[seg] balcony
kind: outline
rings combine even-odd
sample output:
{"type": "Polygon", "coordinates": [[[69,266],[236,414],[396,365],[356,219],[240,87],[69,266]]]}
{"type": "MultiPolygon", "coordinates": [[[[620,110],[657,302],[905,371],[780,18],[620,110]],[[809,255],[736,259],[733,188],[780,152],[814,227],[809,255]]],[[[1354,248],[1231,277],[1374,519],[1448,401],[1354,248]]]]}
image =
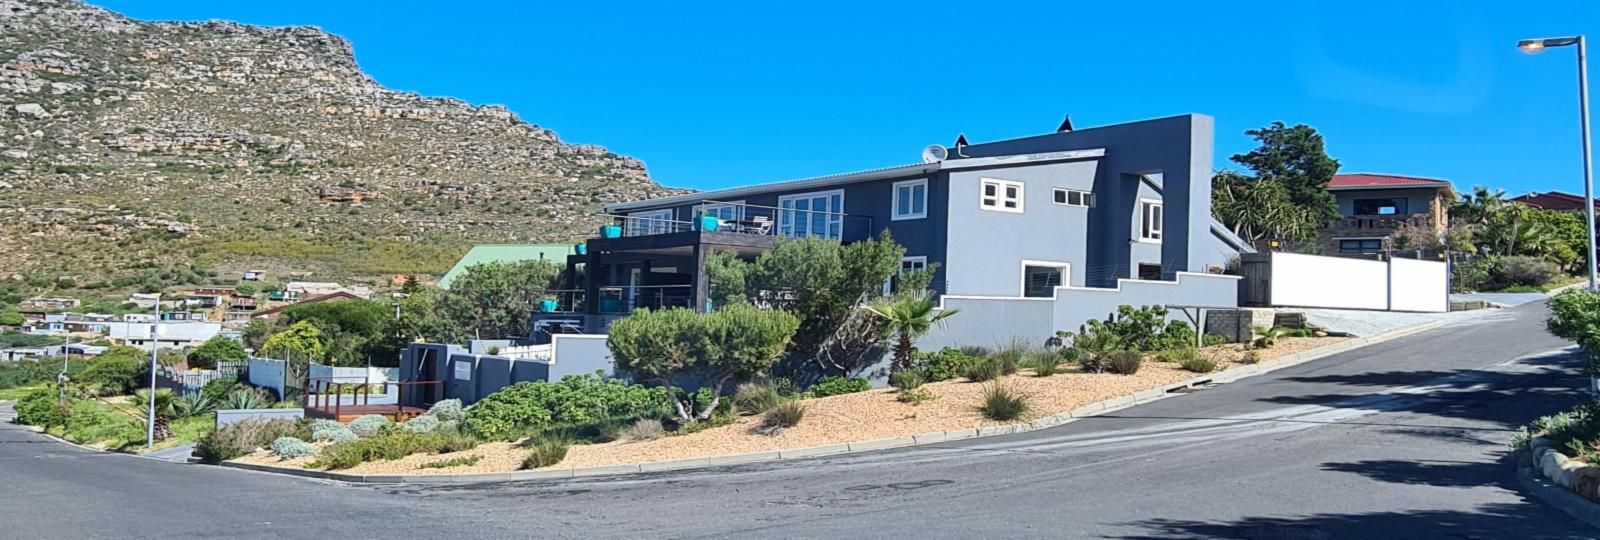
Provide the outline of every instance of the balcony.
{"type": "Polygon", "coordinates": [[[703,218],[690,221],[675,220],[664,216],[670,213],[662,210],[662,215],[651,216],[649,212],[640,212],[629,215],[607,215],[612,221],[611,237],[602,232],[602,238],[607,239],[689,234],[755,237],[821,238],[849,242],[868,239],[874,234],[872,217],[853,216],[837,212],[808,209],[804,201],[793,201],[784,207],[775,207],[715,201],[704,201],[695,207],[703,218]]]}
{"type": "Polygon", "coordinates": [[[1436,228],[1434,216],[1428,213],[1418,213],[1401,215],[1351,215],[1342,217],[1333,224],[1331,228],[1338,232],[1360,232],[1383,233],[1391,232],[1405,225],[1430,229],[1436,228]]]}
{"type": "Polygon", "coordinates": [[[587,291],[580,289],[547,290],[547,294],[555,297],[555,304],[540,306],[543,313],[567,313],[628,314],[639,308],[658,310],[675,307],[693,307],[691,285],[627,285],[621,286],[599,286],[596,291],[597,303],[589,310],[587,291]]]}

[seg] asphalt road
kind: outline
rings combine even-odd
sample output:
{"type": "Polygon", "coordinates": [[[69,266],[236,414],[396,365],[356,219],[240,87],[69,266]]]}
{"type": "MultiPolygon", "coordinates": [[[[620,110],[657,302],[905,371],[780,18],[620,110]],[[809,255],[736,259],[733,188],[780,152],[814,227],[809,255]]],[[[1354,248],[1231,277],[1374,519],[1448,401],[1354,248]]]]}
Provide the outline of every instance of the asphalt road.
{"type": "Polygon", "coordinates": [[[1505,445],[1514,426],[1582,399],[1579,359],[1543,331],[1544,305],[1535,303],[1292,368],[1039,432],[824,459],[603,479],[446,486],[356,486],[86,451],[58,444],[12,426],[0,426],[0,538],[175,537],[414,538],[469,537],[742,538],[1350,538],[1596,538],[1600,533],[1518,493],[1505,445]]]}

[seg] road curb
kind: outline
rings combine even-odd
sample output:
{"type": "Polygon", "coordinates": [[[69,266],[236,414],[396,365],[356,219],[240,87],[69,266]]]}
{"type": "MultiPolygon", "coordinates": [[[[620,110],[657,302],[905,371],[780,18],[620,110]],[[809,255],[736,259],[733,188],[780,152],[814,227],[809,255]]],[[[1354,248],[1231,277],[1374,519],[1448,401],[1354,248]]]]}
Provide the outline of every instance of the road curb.
{"type": "Polygon", "coordinates": [[[1186,380],[1085,405],[1069,411],[1033,419],[1027,422],[918,434],[913,436],[841,443],[824,446],[610,466],[459,475],[404,475],[364,476],[228,462],[222,462],[222,466],[266,472],[282,472],[295,475],[354,483],[476,483],[584,477],[620,476],[661,471],[685,470],[820,457],[936,444],[967,439],[1015,434],[1050,428],[1181,394],[1182,390],[1210,384],[1231,382],[1257,376],[1372,345],[1438,328],[1448,321],[1434,321],[1364,338],[1351,338],[1342,342],[1227,371],[1202,375],[1186,380]]]}
{"type": "Polygon", "coordinates": [[[1592,527],[1600,528],[1600,505],[1590,501],[1540,475],[1533,467],[1532,451],[1518,451],[1515,466],[1518,481],[1524,492],[1559,510],[1567,515],[1592,527]]]}

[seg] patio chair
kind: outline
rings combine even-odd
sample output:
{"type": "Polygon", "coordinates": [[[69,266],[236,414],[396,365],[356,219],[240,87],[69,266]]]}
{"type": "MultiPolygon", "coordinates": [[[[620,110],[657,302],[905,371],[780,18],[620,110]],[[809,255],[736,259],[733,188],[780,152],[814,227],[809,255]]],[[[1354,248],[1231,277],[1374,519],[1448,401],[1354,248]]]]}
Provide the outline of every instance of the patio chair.
{"type": "Polygon", "coordinates": [[[751,218],[745,227],[745,231],[752,234],[763,235],[770,234],[772,223],[770,216],[758,215],[751,218]]]}

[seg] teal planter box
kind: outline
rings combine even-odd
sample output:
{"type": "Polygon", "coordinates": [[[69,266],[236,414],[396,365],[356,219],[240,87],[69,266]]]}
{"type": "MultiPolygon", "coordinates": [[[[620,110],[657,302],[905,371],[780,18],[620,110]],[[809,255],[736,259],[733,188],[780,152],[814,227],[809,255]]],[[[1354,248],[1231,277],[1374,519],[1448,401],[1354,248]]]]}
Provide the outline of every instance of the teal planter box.
{"type": "Polygon", "coordinates": [[[557,300],[540,300],[539,307],[540,311],[544,313],[552,313],[557,311],[559,307],[557,300]]]}
{"type": "Polygon", "coordinates": [[[580,255],[586,255],[587,251],[587,247],[586,243],[579,243],[574,245],[575,254],[580,255]]]}
{"type": "Polygon", "coordinates": [[[620,299],[612,298],[602,298],[599,304],[599,308],[602,313],[618,313],[622,311],[622,303],[620,299]]]}
{"type": "Polygon", "coordinates": [[[605,225],[600,228],[600,233],[603,238],[620,238],[622,235],[622,227],[617,225],[605,225]]]}
{"type": "Polygon", "coordinates": [[[714,216],[702,216],[698,218],[698,225],[701,231],[716,232],[720,227],[720,219],[714,216]]]}

